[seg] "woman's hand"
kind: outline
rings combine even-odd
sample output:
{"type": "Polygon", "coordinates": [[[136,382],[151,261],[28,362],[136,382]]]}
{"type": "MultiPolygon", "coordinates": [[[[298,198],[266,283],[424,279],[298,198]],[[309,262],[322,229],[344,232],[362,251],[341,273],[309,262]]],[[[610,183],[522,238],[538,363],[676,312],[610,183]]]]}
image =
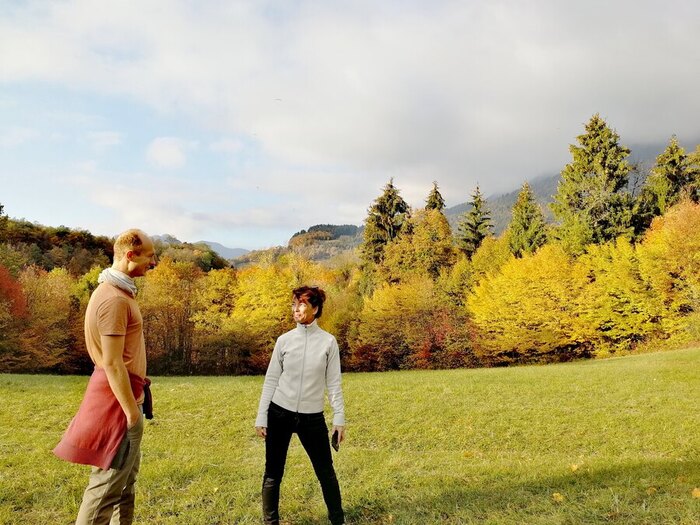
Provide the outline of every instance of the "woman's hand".
{"type": "Polygon", "coordinates": [[[332,429],[331,435],[332,434],[338,431],[338,444],[342,443],[344,441],[345,437],[345,426],[340,426],[334,425],[332,429]]]}
{"type": "Polygon", "coordinates": [[[267,433],[267,431],[266,427],[258,426],[255,427],[257,435],[261,437],[261,438],[265,438],[267,433]]]}

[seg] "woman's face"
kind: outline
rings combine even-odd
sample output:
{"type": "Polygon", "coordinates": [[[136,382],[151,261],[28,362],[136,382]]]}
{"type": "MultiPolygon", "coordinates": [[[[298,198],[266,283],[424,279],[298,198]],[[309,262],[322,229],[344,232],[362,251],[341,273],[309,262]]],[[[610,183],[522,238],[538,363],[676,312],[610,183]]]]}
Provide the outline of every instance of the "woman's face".
{"type": "Polygon", "coordinates": [[[303,298],[294,298],[292,305],[292,311],[295,322],[306,325],[311,323],[315,319],[315,315],[319,307],[314,307],[309,304],[306,298],[302,297],[303,298]]]}

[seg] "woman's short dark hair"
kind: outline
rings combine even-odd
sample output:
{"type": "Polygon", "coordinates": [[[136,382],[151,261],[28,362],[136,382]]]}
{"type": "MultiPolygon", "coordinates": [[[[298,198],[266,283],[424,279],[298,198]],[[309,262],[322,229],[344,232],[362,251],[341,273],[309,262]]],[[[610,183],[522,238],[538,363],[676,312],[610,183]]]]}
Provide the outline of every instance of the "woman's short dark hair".
{"type": "Polygon", "coordinates": [[[316,319],[321,317],[324,303],[326,296],[325,292],[321,288],[314,286],[302,286],[293,290],[292,294],[293,298],[298,300],[305,299],[313,307],[317,307],[318,309],[315,315],[316,319]]]}

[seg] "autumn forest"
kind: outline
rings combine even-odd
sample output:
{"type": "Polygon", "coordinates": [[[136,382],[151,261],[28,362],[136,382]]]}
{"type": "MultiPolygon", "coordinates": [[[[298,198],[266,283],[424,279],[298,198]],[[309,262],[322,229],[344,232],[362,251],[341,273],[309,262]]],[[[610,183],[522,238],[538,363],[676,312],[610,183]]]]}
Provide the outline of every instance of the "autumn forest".
{"type": "MultiPolygon", "coordinates": [[[[272,251],[244,267],[235,267],[204,245],[157,243],[159,265],[138,282],[151,374],[254,374],[264,372],[275,338],[291,327],[290,290],[303,283],[322,286],[329,296],[320,324],[337,337],[345,370],[374,371],[402,369],[501,366],[522,363],[564,361],[683,346],[700,338],[700,145],[687,153],[674,135],[646,172],[629,161],[630,152],[612,127],[595,114],[570,148],[571,162],[562,168],[557,192],[550,207],[555,221],[549,223],[527,184],[523,184],[506,231],[495,237],[487,201],[477,186],[471,194],[470,206],[453,230],[444,214],[445,203],[435,182],[422,208],[410,208],[391,179],[367,210],[361,246],[319,263],[306,258],[301,250],[272,251]]],[[[101,269],[110,264],[112,239],[62,227],[47,227],[5,216],[0,204],[0,372],[87,373],[92,369],[83,344],[83,314],[101,269]]]]}

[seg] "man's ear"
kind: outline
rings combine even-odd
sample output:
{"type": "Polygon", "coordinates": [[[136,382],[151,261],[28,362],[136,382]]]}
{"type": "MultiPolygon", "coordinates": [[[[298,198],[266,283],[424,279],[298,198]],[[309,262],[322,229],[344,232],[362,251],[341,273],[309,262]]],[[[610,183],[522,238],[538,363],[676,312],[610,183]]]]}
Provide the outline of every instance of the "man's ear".
{"type": "Polygon", "coordinates": [[[135,254],[133,250],[130,250],[126,252],[126,257],[128,261],[132,261],[133,258],[135,254]]]}

